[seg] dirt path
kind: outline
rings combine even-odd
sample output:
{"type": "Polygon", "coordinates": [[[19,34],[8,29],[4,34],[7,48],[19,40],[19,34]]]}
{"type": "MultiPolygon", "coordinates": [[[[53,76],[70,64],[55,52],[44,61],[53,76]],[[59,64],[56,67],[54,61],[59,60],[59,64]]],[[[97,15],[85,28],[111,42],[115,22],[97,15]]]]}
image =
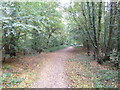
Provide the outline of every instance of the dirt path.
{"type": "Polygon", "coordinates": [[[49,53],[44,56],[45,57],[43,63],[43,65],[39,68],[41,68],[39,72],[38,73],[39,77],[38,81],[34,82],[31,87],[32,88],[66,88],[68,87],[68,83],[67,76],[65,72],[66,68],[65,70],[65,64],[67,60],[71,55],[73,53],[71,53],[74,49],[73,47],[69,47],[61,50],[57,50],[59,51],[49,53]]]}
{"type": "Polygon", "coordinates": [[[86,53],[85,48],[79,47],[81,48],[77,48],[69,47],[64,49],[53,52],[44,52],[40,54],[21,56],[18,57],[20,58],[8,59],[3,64],[2,70],[5,75],[9,75],[9,79],[7,76],[4,80],[3,87],[7,88],[51,88],[94,88],[92,87],[99,88],[104,87],[108,88],[108,86],[111,88],[116,87],[114,88],[118,87],[118,71],[116,70],[112,70],[110,66],[110,70],[104,65],[100,65],[91,57],[86,56],[86,53]],[[16,78],[18,80],[22,80],[16,85],[15,85],[11,82],[16,82],[16,78]],[[9,87],[8,86],[8,85],[12,85],[9,87]],[[100,83],[98,86],[98,82],[100,83]]]}

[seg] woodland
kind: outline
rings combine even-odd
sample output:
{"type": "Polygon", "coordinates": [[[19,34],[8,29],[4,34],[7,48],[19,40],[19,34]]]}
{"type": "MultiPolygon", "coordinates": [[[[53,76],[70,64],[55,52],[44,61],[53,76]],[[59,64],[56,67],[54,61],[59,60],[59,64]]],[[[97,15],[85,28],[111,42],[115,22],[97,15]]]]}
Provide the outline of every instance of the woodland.
{"type": "Polygon", "coordinates": [[[119,80],[118,76],[120,55],[120,4],[119,0],[116,2],[111,1],[109,2],[70,2],[66,4],[59,2],[46,2],[41,0],[40,2],[0,2],[0,50],[1,70],[0,68],[1,73],[0,82],[0,88],[33,88],[31,87],[38,88],[47,88],[45,87],[52,88],[118,88],[119,84],[119,80]],[[55,81],[60,83],[54,85],[54,81],[55,81]],[[60,78],[68,78],[65,81],[60,78]],[[38,81],[36,85],[32,84],[36,81],[38,81]],[[39,71],[40,75],[37,74],[39,71]],[[57,78],[54,80],[53,77],[57,78]],[[65,83],[67,80],[67,84],[65,83]],[[53,80],[49,79],[52,78],[53,80]]]}

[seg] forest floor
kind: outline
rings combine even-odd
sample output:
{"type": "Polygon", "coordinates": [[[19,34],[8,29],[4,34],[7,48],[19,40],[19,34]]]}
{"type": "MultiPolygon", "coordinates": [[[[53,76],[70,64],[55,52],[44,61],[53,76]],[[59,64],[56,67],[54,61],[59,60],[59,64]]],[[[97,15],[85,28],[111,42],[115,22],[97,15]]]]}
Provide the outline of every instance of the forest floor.
{"type": "Polygon", "coordinates": [[[49,53],[44,56],[45,58],[43,59],[45,59],[41,67],[41,70],[38,72],[41,72],[37,74],[39,74],[39,79],[34,83],[33,84],[31,87],[34,88],[67,88],[68,86],[68,82],[65,67],[66,61],[71,55],[71,53],[70,52],[74,49],[71,47],[69,47],[67,48],[53,52],[49,53]]]}
{"type": "Polygon", "coordinates": [[[118,86],[118,70],[114,70],[110,68],[106,65],[99,65],[92,57],[88,57],[86,54],[85,49],[81,47],[81,48],[68,47],[63,49],[52,52],[44,52],[40,54],[36,55],[31,55],[21,56],[17,58],[13,59],[6,60],[6,61],[3,65],[2,70],[3,68],[3,87],[6,88],[10,87],[13,88],[22,88],[20,87],[27,88],[72,88],[103,88],[101,87],[110,88],[117,88],[118,86]]]}

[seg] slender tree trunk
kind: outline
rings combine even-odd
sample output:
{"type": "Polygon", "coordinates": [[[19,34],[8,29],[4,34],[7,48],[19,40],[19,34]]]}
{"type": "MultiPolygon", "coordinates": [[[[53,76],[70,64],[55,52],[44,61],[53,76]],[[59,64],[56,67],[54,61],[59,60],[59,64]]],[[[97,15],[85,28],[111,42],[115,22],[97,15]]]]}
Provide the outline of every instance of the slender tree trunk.
{"type": "MultiPolygon", "coordinates": [[[[97,38],[96,37],[95,23],[94,23],[95,22],[95,16],[94,13],[96,13],[94,12],[94,2],[92,2],[92,7],[93,9],[92,9],[92,13],[93,14],[91,18],[91,9],[90,8],[89,2],[87,2],[87,9],[88,9],[88,20],[89,20],[89,26],[90,28],[89,29],[93,31],[94,44],[95,44],[95,48],[94,48],[94,59],[96,59],[96,54],[97,54],[97,38]],[[94,25],[93,25],[94,24],[94,25]]],[[[92,34],[92,33],[91,33],[92,34]]]]}
{"type": "Polygon", "coordinates": [[[106,46],[107,37],[106,39],[107,35],[108,22],[107,21],[108,17],[107,13],[106,8],[107,7],[108,9],[108,5],[107,1],[105,4],[107,4],[107,6],[106,6],[105,5],[104,12],[104,30],[103,43],[102,50],[105,54],[105,52],[106,47],[105,49],[106,46]]]}
{"type": "Polygon", "coordinates": [[[102,12],[102,2],[99,3],[99,7],[98,20],[98,43],[97,54],[97,58],[98,62],[100,62],[102,65],[102,63],[104,61],[99,61],[103,59],[101,59],[101,42],[100,44],[101,40],[100,41],[101,37],[101,24],[102,12]]]}
{"type": "Polygon", "coordinates": [[[90,56],[90,51],[89,40],[85,40],[87,41],[87,55],[90,56]]]}
{"type": "Polygon", "coordinates": [[[4,52],[2,54],[2,61],[5,62],[6,56],[6,54],[9,54],[9,45],[6,43],[4,42],[7,42],[7,30],[5,28],[3,31],[4,23],[2,23],[2,32],[3,34],[2,39],[3,37],[2,44],[3,46],[2,47],[4,48],[4,52]],[[3,42],[3,40],[4,40],[4,41],[3,42]]]}
{"type": "Polygon", "coordinates": [[[86,31],[91,42],[94,48],[96,49],[97,47],[95,44],[95,43],[91,35],[89,30],[90,30],[88,23],[87,25],[88,22],[87,17],[84,10],[83,5],[81,5],[82,13],[84,17],[85,21],[86,22],[84,28],[85,26],[86,31]]]}
{"type": "MultiPolygon", "coordinates": [[[[24,45],[26,45],[26,35],[25,33],[24,39],[25,41],[24,40],[24,45]]],[[[23,54],[26,55],[26,49],[24,49],[23,54]]]]}
{"type": "Polygon", "coordinates": [[[115,14],[117,13],[114,12],[114,8],[116,4],[115,3],[117,2],[111,2],[110,5],[110,23],[109,27],[108,40],[106,50],[104,59],[105,57],[106,60],[104,61],[109,60],[110,60],[110,49],[111,47],[110,46],[112,37],[113,27],[115,23],[115,14]]]}
{"type": "Polygon", "coordinates": [[[118,2],[117,9],[117,28],[118,32],[117,39],[117,53],[119,62],[117,63],[120,63],[120,9],[119,11],[120,6],[120,2],[118,2]]]}
{"type": "Polygon", "coordinates": [[[94,40],[97,47],[97,36],[96,31],[95,18],[95,6],[93,1],[92,4],[92,27],[94,34],[94,40]]]}
{"type": "MultiPolygon", "coordinates": [[[[11,57],[14,56],[16,56],[16,48],[15,50],[16,44],[16,37],[13,32],[11,28],[10,32],[10,36],[11,36],[9,45],[9,49],[10,53],[9,53],[11,57]]],[[[13,29],[15,29],[14,26],[13,29]]],[[[12,21],[12,23],[13,23],[13,22],[12,21]]]]}

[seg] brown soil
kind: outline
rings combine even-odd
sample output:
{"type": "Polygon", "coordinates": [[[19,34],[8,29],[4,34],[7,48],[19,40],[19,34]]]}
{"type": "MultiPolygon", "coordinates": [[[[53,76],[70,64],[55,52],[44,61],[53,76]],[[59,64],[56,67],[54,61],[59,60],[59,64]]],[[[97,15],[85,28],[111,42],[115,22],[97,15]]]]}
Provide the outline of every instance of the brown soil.
{"type": "Polygon", "coordinates": [[[39,77],[39,79],[32,84],[31,88],[66,88],[68,87],[68,83],[69,83],[67,78],[65,65],[68,58],[72,57],[73,55],[74,49],[73,47],[69,47],[67,48],[53,52],[45,54],[44,58],[43,63],[40,70],[38,71],[39,77]]]}
{"type": "MultiPolygon", "coordinates": [[[[92,57],[88,57],[84,48],[77,48],[69,47],[53,52],[44,52],[40,54],[36,55],[31,55],[21,56],[17,58],[13,59],[9,59],[4,63],[3,64],[3,68],[4,68],[9,65],[12,66],[8,69],[3,69],[3,73],[8,72],[15,74],[11,77],[24,78],[24,80],[18,85],[10,87],[12,88],[52,88],[71,88],[69,87],[76,88],[92,88],[94,87],[93,82],[92,80],[97,77],[93,77],[95,72],[94,71],[93,69],[95,68],[99,68],[105,70],[107,69],[102,65],[97,64],[96,60],[95,62],[92,57]],[[89,67],[89,70],[87,70],[87,67],[89,67]],[[86,65],[88,66],[85,66],[86,65]],[[18,73],[15,73],[16,72],[18,73]]],[[[3,82],[3,86],[7,89],[6,82],[3,82]]]]}

